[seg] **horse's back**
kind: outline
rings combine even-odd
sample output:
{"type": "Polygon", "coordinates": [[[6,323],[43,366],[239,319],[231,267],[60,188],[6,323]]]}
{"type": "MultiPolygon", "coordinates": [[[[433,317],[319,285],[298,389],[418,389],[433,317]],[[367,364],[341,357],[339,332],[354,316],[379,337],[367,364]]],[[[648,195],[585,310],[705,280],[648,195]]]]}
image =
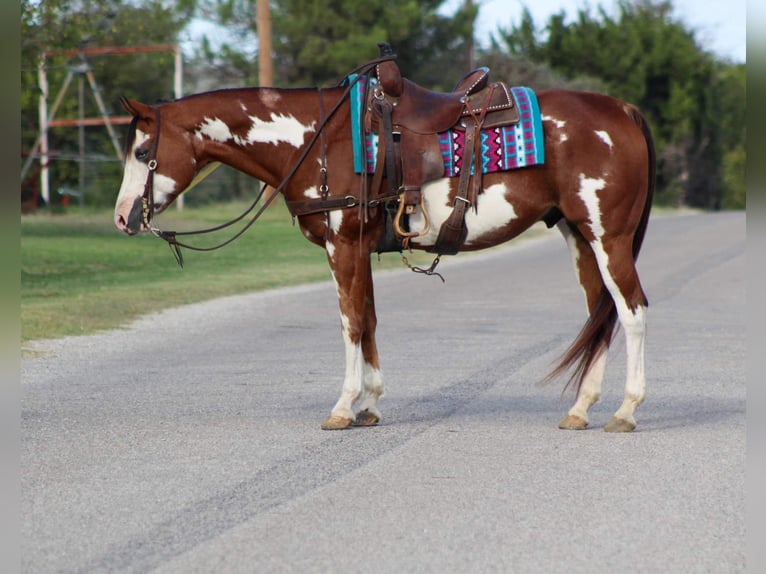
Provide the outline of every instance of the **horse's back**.
{"type": "Polygon", "coordinates": [[[645,121],[639,110],[633,105],[608,95],[590,92],[555,89],[538,92],[538,100],[546,134],[546,140],[551,143],[564,141],[576,145],[586,145],[586,149],[591,152],[586,142],[595,135],[596,143],[601,142],[613,153],[625,152],[630,153],[635,152],[634,146],[646,148],[646,138],[642,128],[645,121]]]}
{"type": "Polygon", "coordinates": [[[647,166],[653,153],[653,145],[648,127],[639,110],[634,106],[611,96],[596,93],[565,90],[547,90],[539,92],[538,97],[545,137],[545,159],[557,175],[566,176],[582,173],[589,177],[625,174],[634,177],[638,174],[648,175],[647,166]]]}

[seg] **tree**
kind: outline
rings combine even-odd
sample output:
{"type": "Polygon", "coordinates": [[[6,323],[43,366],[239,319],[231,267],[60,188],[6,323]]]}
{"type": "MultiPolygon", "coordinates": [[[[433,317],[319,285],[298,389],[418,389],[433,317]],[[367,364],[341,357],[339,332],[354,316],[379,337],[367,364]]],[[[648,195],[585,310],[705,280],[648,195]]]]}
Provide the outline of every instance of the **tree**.
{"type": "MultiPolygon", "coordinates": [[[[434,88],[449,89],[467,70],[467,64],[455,67],[455,62],[465,61],[466,46],[472,42],[472,31],[477,7],[470,2],[465,3],[452,18],[436,12],[444,0],[366,0],[276,0],[271,4],[275,83],[281,86],[315,86],[336,82],[352,69],[379,55],[378,42],[389,42],[398,54],[398,63],[408,77],[434,88]]],[[[211,45],[203,46],[202,52],[214,69],[234,72],[239,81],[254,81],[257,56],[254,39],[257,35],[256,20],[256,0],[209,0],[200,6],[203,13],[231,31],[232,41],[223,43],[213,51],[211,45]]]]}
{"type": "MultiPolygon", "coordinates": [[[[659,154],[658,201],[666,203],[678,202],[697,207],[719,209],[724,191],[724,155],[730,150],[744,149],[744,94],[730,72],[731,66],[717,61],[697,44],[694,33],[672,17],[673,6],[670,1],[639,0],[635,2],[624,0],[618,3],[618,14],[613,18],[600,6],[594,17],[589,10],[580,10],[572,23],[566,24],[566,15],[562,12],[551,17],[542,32],[536,28],[530,14],[525,11],[520,24],[500,31],[495,46],[506,50],[509,55],[528,58],[573,81],[579,78],[599,78],[609,94],[637,105],[648,118],[653,129],[659,154]]],[[[735,166],[739,152],[734,152],[730,164],[735,166]]]]}

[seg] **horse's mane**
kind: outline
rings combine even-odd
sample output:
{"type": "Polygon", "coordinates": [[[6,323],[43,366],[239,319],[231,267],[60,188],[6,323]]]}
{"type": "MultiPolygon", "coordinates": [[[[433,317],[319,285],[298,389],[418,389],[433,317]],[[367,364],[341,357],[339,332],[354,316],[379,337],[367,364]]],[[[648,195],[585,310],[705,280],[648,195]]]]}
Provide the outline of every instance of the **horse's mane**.
{"type": "Polygon", "coordinates": [[[133,117],[129,125],[128,130],[125,147],[124,154],[127,159],[128,155],[135,139],[137,122],[138,122],[139,116],[133,116],[133,117]]]}

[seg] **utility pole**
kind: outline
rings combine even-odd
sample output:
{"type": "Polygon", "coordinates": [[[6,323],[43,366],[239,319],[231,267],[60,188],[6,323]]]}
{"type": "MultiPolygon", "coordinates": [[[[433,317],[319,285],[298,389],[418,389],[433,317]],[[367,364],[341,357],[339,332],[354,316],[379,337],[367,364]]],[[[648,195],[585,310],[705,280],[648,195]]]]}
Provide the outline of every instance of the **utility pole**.
{"type": "MultiPolygon", "coordinates": [[[[467,70],[472,70],[475,65],[474,42],[474,30],[475,18],[471,23],[470,37],[467,38],[466,51],[465,55],[467,66],[467,70]]],[[[465,0],[465,7],[466,11],[470,11],[473,6],[472,0],[465,0]]]]}
{"type": "Polygon", "coordinates": [[[256,20],[258,40],[259,86],[264,86],[273,87],[274,84],[273,75],[272,42],[270,10],[269,0],[257,0],[256,9],[256,20]]]}
{"type": "MultiPolygon", "coordinates": [[[[256,7],[256,21],[258,41],[258,50],[259,86],[273,87],[274,83],[273,72],[271,21],[269,0],[257,0],[256,7]]],[[[269,200],[276,190],[270,187],[264,189],[264,200],[269,200]]]]}

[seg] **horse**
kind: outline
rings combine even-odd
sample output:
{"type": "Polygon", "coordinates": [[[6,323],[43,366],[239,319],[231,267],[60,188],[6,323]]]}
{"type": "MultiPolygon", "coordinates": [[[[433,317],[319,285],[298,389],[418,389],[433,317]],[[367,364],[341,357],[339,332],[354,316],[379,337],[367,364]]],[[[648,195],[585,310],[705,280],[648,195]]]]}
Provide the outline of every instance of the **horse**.
{"type": "MultiPolygon", "coordinates": [[[[324,249],[337,292],[345,354],[345,371],[340,396],[321,426],[325,431],[377,425],[381,419],[378,402],[384,390],[376,339],[376,319],[371,258],[385,236],[390,212],[404,201],[391,172],[358,173],[352,168],[355,140],[349,124],[353,110],[348,85],[318,88],[249,87],[208,91],[153,105],[123,97],[123,107],[134,117],[127,138],[124,172],[114,211],[115,227],[129,235],[150,231],[176,244],[175,232],[159,232],[151,218],[168,208],[209,166],[224,163],[270,186],[275,196],[281,193],[306,239],[324,249]],[[387,180],[394,194],[378,191],[387,180]]],[[[544,136],[544,163],[484,174],[472,198],[460,197],[461,177],[441,173],[423,182],[420,209],[410,210],[407,229],[421,229],[417,232],[400,231],[400,248],[438,252],[439,231],[454,214],[457,205],[466,204],[461,252],[479,250],[507,242],[542,220],[559,229],[570,251],[577,279],[583,291],[589,318],[551,373],[550,378],[569,372],[576,389],[575,402],[558,425],[561,429],[581,430],[589,426],[588,411],[600,396],[608,349],[620,326],[626,339],[627,367],[623,401],[603,430],[628,433],[636,428],[635,411],[645,398],[645,341],[647,300],[636,269],[636,261],[646,232],[655,184],[656,161],[651,129],[638,108],[608,95],[554,88],[536,93],[544,136]]],[[[439,114],[438,106],[454,106],[453,94],[426,93],[413,122],[431,121],[429,113],[439,114]]],[[[374,76],[389,59],[380,58],[359,73],[374,76]]],[[[402,145],[400,164],[417,154],[402,145]]],[[[475,88],[475,84],[462,91],[461,102],[475,88]]]]}

